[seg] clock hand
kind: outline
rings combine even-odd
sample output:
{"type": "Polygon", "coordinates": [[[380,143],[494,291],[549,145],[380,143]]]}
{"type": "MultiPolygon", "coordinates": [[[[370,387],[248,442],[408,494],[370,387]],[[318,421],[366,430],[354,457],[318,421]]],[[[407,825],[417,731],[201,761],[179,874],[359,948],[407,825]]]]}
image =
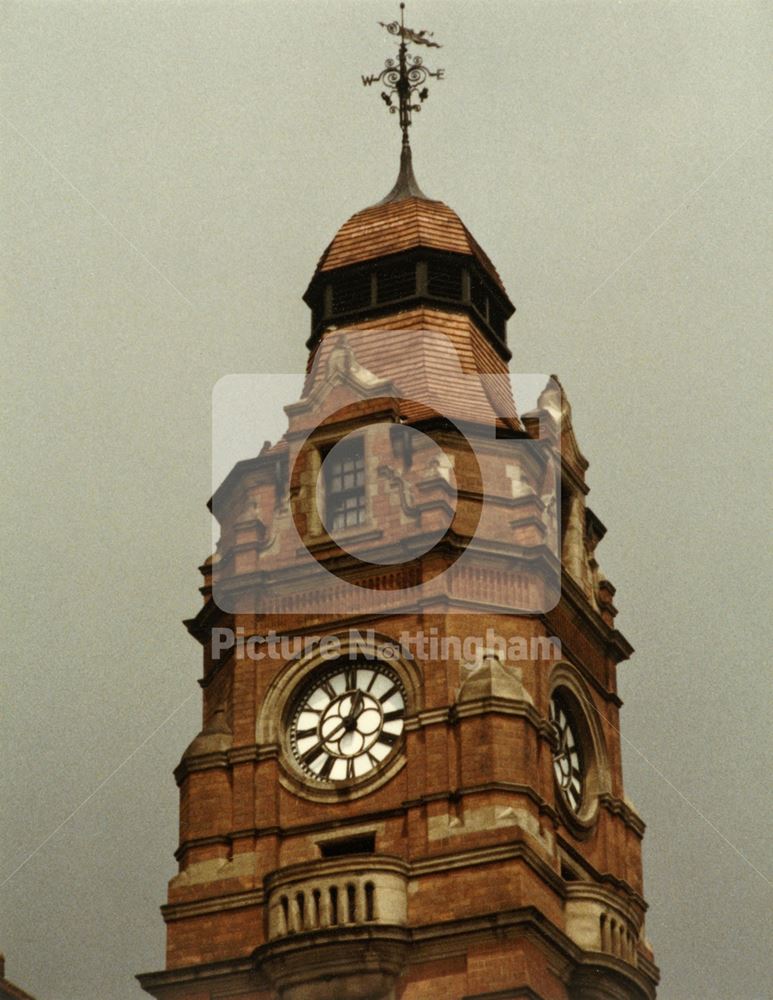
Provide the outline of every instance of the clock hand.
{"type": "Polygon", "coordinates": [[[328,734],[324,738],[322,742],[330,742],[333,738],[336,733],[343,727],[345,727],[346,719],[341,719],[337,726],[328,734]]]}
{"type": "Polygon", "coordinates": [[[359,717],[363,709],[364,698],[361,690],[357,690],[353,699],[352,700],[352,706],[349,718],[353,720],[359,717]]]}
{"type": "Polygon", "coordinates": [[[334,737],[345,725],[345,719],[341,719],[331,732],[326,735],[321,737],[317,743],[303,754],[302,759],[308,763],[316,758],[321,750],[325,745],[335,741],[334,737]]]}

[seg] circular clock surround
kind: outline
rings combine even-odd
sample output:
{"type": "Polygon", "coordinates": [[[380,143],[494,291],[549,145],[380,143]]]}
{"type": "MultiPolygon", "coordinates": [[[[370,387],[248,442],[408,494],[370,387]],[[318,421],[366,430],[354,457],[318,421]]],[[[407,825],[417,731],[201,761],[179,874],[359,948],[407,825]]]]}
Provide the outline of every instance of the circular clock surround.
{"type": "Polygon", "coordinates": [[[318,787],[345,787],[362,782],[381,774],[398,752],[401,745],[406,715],[406,693],[398,672],[383,661],[363,657],[342,660],[314,671],[305,681],[292,701],[287,721],[287,732],[293,763],[306,781],[318,787]]]}
{"type": "Polygon", "coordinates": [[[567,825],[576,836],[583,836],[589,833],[597,820],[600,798],[611,791],[611,776],[602,724],[603,717],[576,666],[564,661],[554,665],[551,675],[548,717],[552,734],[552,766],[558,811],[567,825]]]}
{"type": "Polygon", "coordinates": [[[554,693],[550,700],[549,718],[554,731],[555,745],[553,752],[553,767],[556,783],[565,803],[573,813],[580,815],[586,797],[584,756],[581,745],[579,731],[565,698],[559,693],[554,693]]]}

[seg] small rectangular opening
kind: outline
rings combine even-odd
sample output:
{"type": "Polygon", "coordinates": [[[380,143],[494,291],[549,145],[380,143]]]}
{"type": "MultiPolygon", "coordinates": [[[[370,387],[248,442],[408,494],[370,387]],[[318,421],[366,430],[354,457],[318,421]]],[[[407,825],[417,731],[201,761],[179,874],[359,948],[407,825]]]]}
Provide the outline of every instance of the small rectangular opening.
{"type": "Polygon", "coordinates": [[[318,844],[322,858],[329,858],[360,854],[371,854],[375,852],[375,834],[361,834],[354,836],[327,841],[318,844]]]}
{"type": "Polygon", "coordinates": [[[579,881],[579,876],[574,870],[564,863],[561,863],[561,877],[566,881],[579,881]]]}

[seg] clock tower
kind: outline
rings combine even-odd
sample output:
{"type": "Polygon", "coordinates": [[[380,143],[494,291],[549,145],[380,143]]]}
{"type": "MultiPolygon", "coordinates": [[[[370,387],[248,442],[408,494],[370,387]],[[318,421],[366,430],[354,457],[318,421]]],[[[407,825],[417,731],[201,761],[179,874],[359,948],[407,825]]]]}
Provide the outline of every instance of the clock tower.
{"type": "MultiPolygon", "coordinates": [[[[325,249],[304,297],[311,310],[308,368],[300,398],[287,399],[285,435],[234,467],[210,502],[221,531],[216,551],[203,565],[202,607],[186,625],[203,650],[203,725],[174,772],[180,791],[179,872],[168,885],[166,969],[138,977],[144,989],[159,1000],[510,1000],[652,1000],[658,975],[645,934],[640,845],[645,826],[623,791],[617,668],[633,651],[615,625],[614,587],[602,576],[595,552],[606,530],[587,504],[586,462],[575,438],[569,404],[557,378],[548,379],[525,413],[511,384],[506,326],[515,309],[492,262],[453,210],[423,193],[414,176],[408,139],[411,115],[427,97],[427,79],[442,77],[408,49],[438,47],[427,32],[414,32],[402,22],[384,26],[397,40],[397,55],[376,78],[402,129],[399,178],[385,199],[349,218],[325,249]]],[[[264,392],[255,387],[256,431],[264,392]]]]}

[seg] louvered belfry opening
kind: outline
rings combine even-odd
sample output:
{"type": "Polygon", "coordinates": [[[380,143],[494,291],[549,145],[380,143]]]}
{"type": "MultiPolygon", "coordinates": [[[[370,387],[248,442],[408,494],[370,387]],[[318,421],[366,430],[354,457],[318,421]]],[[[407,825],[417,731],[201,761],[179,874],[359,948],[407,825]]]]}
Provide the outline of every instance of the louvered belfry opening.
{"type": "Polygon", "coordinates": [[[464,271],[461,263],[450,259],[446,260],[439,259],[433,262],[428,270],[427,287],[427,292],[429,296],[456,302],[461,301],[463,296],[463,279],[464,271]]]}
{"type": "Polygon", "coordinates": [[[503,359],[509,357],[506,342],[506,322],[515,310],[491,262],[454,212],[441,202],[424,198],[408,197],[380,204],[357,214],[343,225],[323,255],[304,298],[312,310],[309,349],[314,348],[326,327],[357,323],[419,305],[469,314],[503,359]]]}
{"type": "Polygon", "coordinates": [[[417,269],[414,261],[397,258],[377,268],[375,272],[376,278],[376,296],[378,304],[405,300],[415,296],[417,289],[417,269]]]}

